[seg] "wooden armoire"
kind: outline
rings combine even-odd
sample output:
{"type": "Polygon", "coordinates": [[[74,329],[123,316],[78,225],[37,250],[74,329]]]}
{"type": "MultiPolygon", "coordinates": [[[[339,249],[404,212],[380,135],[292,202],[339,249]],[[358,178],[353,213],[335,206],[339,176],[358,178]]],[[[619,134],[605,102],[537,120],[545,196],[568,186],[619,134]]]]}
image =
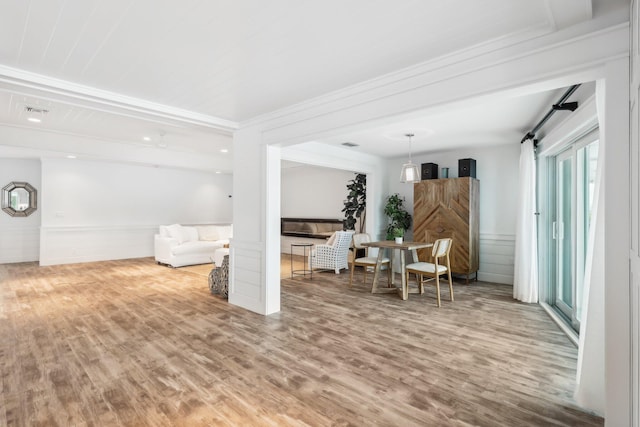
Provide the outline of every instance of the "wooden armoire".
{"type": "MultiPolygon", "coordinates": [[[[450,255],[451,269],[454,274],[466,275],[467,283],[472,274],[477,280],[477,272],[479,268],[479,180],[470,177],[422,180],[414,185],[413,240],[433,242],[437,239],[449,237],[453,239],[450,255]]],[[[428,259],[430,255],[430,248],[418,253],[420,260],[428,259]]]]}

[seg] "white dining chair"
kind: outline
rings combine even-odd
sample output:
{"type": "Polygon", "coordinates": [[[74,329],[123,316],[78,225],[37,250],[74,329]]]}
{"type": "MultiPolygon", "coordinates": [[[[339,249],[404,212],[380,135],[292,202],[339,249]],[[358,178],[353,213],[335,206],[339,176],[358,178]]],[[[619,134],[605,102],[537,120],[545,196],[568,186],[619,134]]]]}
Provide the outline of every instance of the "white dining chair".
{"type": "Polygon", "coordinates": [[[450,300],[454,302],[453,288],[452,283],[449,254],[452,244],[452,238],[443,238],[435,241],[433,246],[431,255],[434,262],[417,262],[409,264],[405,267],[406,281],[408,283],[410,274],[415,274],[417,278],[420,294],[424,294],[424,283],[434,280],[436,285],[437,302],[437,306],[441,307],[440,288],[440,276],[447,274],[450,293],[450,300]]]}

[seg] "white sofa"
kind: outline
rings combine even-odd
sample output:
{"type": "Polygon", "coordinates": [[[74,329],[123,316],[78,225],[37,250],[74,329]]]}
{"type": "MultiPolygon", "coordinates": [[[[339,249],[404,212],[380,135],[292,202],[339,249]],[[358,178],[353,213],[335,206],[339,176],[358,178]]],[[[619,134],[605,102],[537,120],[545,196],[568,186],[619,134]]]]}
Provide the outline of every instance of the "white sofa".
{"type": "Polygon", "coordinates": [[[177,224],[159,227],[159,234],[155,234],[154,241],[155,260],[159,263],[169,265],[173,267],[211,263],[216,250],[228,245],[233,233],[233,225],[184,226],[177,224]]]}

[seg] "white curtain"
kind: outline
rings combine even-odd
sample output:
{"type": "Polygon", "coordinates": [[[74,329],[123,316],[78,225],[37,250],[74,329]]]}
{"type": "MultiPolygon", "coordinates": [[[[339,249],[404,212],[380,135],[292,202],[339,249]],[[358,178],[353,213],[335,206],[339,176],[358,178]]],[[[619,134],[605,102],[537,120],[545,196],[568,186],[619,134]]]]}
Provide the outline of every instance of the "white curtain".
{"type": "Polygon", "coordinates": [[[600,129],[600,134],[591,221],[587,243],[583,292],[582,317],[580,327],[580,331],[576,380],[576,389],[574,395],[576,402],[583,407],[604,416],[605,408],[605,380],[604,376],[605,362],[604,345],[605,341],[604,320],[605,275],[604,266],[605,262],[604,243],[604,199],[603,194],[604,182],[603,178],[604,174],[603,168],[606,145],[603,138],[604,124],[603,116],[604,110],[604,88],[602,82],[598,81],[596,87],[596,101],[598,118],[600,129]]]}
{"type": "Polygon", "coordinates": [[[538,303],[538,262],[537,239],[536,194],[536,178],[535,149],[533,140],[527,139],[521,145],[521,150],[519,166],[519,194],[517,223],[515,247],[515,261],[513,295],[515,299],[528,303],[538,303]]]}

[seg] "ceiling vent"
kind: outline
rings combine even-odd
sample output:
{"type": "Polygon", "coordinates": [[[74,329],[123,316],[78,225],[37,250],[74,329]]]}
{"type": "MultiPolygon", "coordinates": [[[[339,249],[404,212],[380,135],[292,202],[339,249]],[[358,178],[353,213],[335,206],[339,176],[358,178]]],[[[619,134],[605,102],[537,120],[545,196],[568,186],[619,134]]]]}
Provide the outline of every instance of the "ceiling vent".
{"type": "Polygon", "coordinates": [[[33,107],[29,106],[25,106],[25,111],[29,113],[43,114],[41,115],[48,114],[49,110],[41,108],[33,107]]]}
{"type": "Polygon", "coordinates": [[[355,147],[359,146],[358,144],[351,142],[345,142],[340,145],[342,145],[348,147],[355,147]]]}

